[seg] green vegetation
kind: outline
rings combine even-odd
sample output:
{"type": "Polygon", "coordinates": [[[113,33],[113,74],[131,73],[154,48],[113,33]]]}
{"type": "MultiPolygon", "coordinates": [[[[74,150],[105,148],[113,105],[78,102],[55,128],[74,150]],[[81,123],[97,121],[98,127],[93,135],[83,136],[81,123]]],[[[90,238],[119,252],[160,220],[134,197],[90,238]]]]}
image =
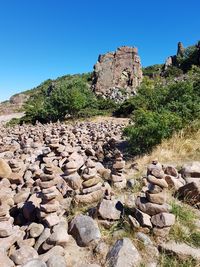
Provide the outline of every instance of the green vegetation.
{"type": "Polygon", "coordinates": [[[166,85],[158,80],[154,81],[147,79],[144,80],[136,96],[129,99],[122,104],[116,112],[117,115],[130,116],[132,120],[132,124],[125,128],[124,133],[130,143],[131,154],[136,155],[149,152],[164,139],[170,138],[173,133],[185,127],[193,121],[200,118],[200,80],[191,73],[186,81],[174,82],[172,80],[166,85]]]}
{"type": "Polygon", "coordinates": [[[155,78],[156,76],[160,76],[161,73],[164,66],[163,64],[158,64],[154,65],[143,68],[143,75],[146,76],[150,78],[155,78]]]}
{"type": "Polygon", "coordinates": [[[198,266],[197,262],[193,259],[192,258],[190,259],[186,259],[182,260],[177,258],[178,257],[172,256],[167,255],[163,253],[162,253],[159,260],[159,266],[162,267],[196,267],[198,266]]]}
{"type": "Polygon", "coordinates": [[[179,68],[185,72],[186,72],[191,69],[191,68],[193,65],[197,65],[198,66],[200,62],[199,61],[199,52],[198,45],[193,45],[195,46],[190,46],[185,49],[183,55],[184,56],[177,56],[177,64],[179,68]]]}
{"type": "Polygon", "coordinates": [[[168,70],[165,70],[163,76],[167,78],[170,77],[178,77],[183,74],[183,73],[182,69],[179,68],[175,66],[170,66],[166,69],[168,70]]]}
{"type": "Polygon", "coordinates": [[[174,200],[171,204],[172,208],[172,212],[176,217],[176,222],[172,227],[170,230],[170,238],[178,242],[183,242],[196,247],[200,247],[200,233],[195,223],[195,220],[197,220],[197,216],[192,208],[188,206],[183,204],[179,204],[175,201],[174,200]]]}
{"type": "Polygon", "coordinates": [[[90,89],[91,78],[91,74],[84,74],[80,75],[70,75],[61,77],[54,81],[48,80],[32,91],[29,99],[24,107],[26,116],[21,121],[27,122],[34,123],[38,121],[45,123],[50,121],[54,122],[58,120],[63,120],[67,116],[73,118],[90,117],[96,115],[102,115],[111,112],[116,107],[113,101],[104,99],[96,96],[94,94],[90,89]]]}

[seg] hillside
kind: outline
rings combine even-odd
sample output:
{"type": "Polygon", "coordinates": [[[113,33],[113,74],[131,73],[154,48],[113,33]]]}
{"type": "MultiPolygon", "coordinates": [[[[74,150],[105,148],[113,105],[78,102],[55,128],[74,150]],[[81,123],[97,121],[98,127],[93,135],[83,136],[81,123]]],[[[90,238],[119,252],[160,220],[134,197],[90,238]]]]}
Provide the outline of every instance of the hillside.
{"type": "Polygon", "coordinates": [[[9,102],[3,103],[1,108],[6,112],[24,111],[23,117],[16,118],[5,125],[0,121],[1,128],[0,137],[0,261],[1,267],[165,267],[199,267],[200,261],[200,83],[199,44],[185,49],[179,42],[177,55],[169,57],[165,64],[159,64],[141,69],[140,61],[136,48],[122,47],[113,52],[100,56],[95,66],[93,73],[63,76],[53,80],[48,80],[37,87],[12,97],[9,102]]]}

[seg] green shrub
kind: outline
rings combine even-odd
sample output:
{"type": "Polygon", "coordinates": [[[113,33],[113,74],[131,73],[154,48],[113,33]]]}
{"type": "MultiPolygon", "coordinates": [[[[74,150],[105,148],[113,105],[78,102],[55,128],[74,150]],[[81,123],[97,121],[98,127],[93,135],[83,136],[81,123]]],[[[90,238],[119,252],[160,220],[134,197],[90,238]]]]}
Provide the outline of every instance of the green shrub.
{"type": "Polygon", "coordinates": [[[124,133],[129,140],[131,152],[135,155],[146,152],[150,152],[153,147],[160,143],[163,139],[171,137],[174,132],[180,130],[194,120],[200,118],[200,83],[198,80],[188,79],[187,81],[174,83],[164,86],[156,83],[155,86],[143,84],[139,90],[137,96],[126,101],[118,111],[123,111],[126,116],[129,111],[133,122],[133,123],[125,129],[124,133]]]}
{"type": "Polygon", "coordinates": [[[69,115],[70,118],[74,118],[89,117],[97,115],[102,115],[110,113],[116,108],[116,104],[112,100],[104,99],[101,97],[96,97],[94,93],[90,90],[89,85],[91,75],[87,74],[82,75],[64,76],[58,79],[56,83],[49,80],[42,84],[38,90],[33,93],[27,102],[24,107],[25,111],[25,115],[22,121],[27,122],[34,123],[37,121],[44,123],[51,121],[64,120],[66,115],[69,115]]]}
{"type": "Polygon", "coordinates": [[[183,71],[179,68],[175,66],[170,66],[167,68],[168,69],[164,71],[164,77],[178,77],[183,74],[183,71]]]}

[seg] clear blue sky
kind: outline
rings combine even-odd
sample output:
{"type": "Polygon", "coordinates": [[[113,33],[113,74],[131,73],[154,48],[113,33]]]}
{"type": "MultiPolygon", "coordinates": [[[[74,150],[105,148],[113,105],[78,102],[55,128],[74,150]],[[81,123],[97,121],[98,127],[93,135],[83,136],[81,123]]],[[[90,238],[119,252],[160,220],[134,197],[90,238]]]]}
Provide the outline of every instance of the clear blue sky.
{"type": "Polygon", "coordinates": [[[7,99],[13,94],[24,90],[32,88],[48,78],[55,78],[62,75],[92,71],[94,65],[99,54],[114,50],[121,45],[137,46],[144,66],[163,62],[167,56],[176,53],[176,45],[178,41],[182,41],[186,46],[195,43],[200,39],[200,0],[165,0],[140,0],[136,1],[132,0],[121,1],[117,0],[7,0],[0,0],[0,101],[7,99]]]}

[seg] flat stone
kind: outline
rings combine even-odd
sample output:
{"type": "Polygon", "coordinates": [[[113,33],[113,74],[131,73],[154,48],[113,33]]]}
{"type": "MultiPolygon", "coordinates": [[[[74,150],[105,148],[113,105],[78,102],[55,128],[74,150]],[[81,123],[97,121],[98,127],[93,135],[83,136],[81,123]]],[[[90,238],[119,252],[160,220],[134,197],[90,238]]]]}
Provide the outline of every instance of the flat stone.
{"type": "Polygon", "coordinates": [[[86,188],[82,189],[82,193],[85,194],[91,193],[101,189],[102,187],[102,182],[99,182],[99,183],[95,185],[88,188],[86,188]]]}
{"type": "Polygon", "coordinates": [[[83,182],[82,184],[84,188],[88,188],[94,186],[103,180],[99,177],[95,177],[93,178],[92,178],[83,182]]]}
{"type": "Polygon", "coordinates": [[[109,252],[107,256],[106,263],[106,267],[135,267],[140,265],[142,259],[137,249],[129,238],[124,238],[119,240],[114,244],[114,245],[109,252]]]}
{"type": "Polygon", "coordinates": [[[164,204],[160,205],[159,204],[151,203],[144,197],[138,197],[136,200],[136,205],[142,212],[146,213],[151,216],[155,215],[159,213],[165,212],[169,212],[170,206],[168,204],[164,204]]]}
{"type": "Polygon", "coordinates": [[[177,243],[174,241],[169,241],[171,242],[161,244],[159,247],[160,250],[170,255],[175,255],[179,258],[183,260],[186,260],[187,258],[191,258],[191,257],[197,260],[198,261],[200,261],[200,248],[195,248],[191,247],[188,245],[184,243],[177,243]]]}
{"type": "Polygon", "coordinates": [[[100,239],[101,237],[101,235],[97,224],[91,217],[84,215],[77,215],[71,222],[70,224],[69,233],[75,238],[78,245],[81,246],[89,246],[92,241],[96,241],[100,239]]]}
{"type": "Polygon", "coordinates": [[[164,213],[155,214],[157,215],[152,216],[151,221],[154,226],[159,227],[161,228],[166,227],[172,226],[175,222],[175,216],[174,214],[166,213],[162,212],[164,213]]]}
{"type": "Polygon", "coordinates": [[[166,193],[163,189],[163,191],[159,193],[149,193],[147,190],[146,195],[147,200],[151,202],[151,203],[162,204],[166,203],[166,193]]]}
{"type": "Polygon", "coordinates": [[[164,180],[166,179],[161,179],[153,177],[155,176],[150,175],[147,176],[147,180],[150,184],[151,183],[155,185],[157,185],[163,188],[168,188],[168,185],[166,181],[164,180]]]}
{"type": "Polygon", "coordinates": [[[99,189],[101,190],[98,190],[94,192],[88,194],[82,195],[76,195],[74,199],[75,201],[75,202],[79,203],[83,203],[88,204],[96,202],[103,198],[104,193],[103,190],[99,189]]]}

